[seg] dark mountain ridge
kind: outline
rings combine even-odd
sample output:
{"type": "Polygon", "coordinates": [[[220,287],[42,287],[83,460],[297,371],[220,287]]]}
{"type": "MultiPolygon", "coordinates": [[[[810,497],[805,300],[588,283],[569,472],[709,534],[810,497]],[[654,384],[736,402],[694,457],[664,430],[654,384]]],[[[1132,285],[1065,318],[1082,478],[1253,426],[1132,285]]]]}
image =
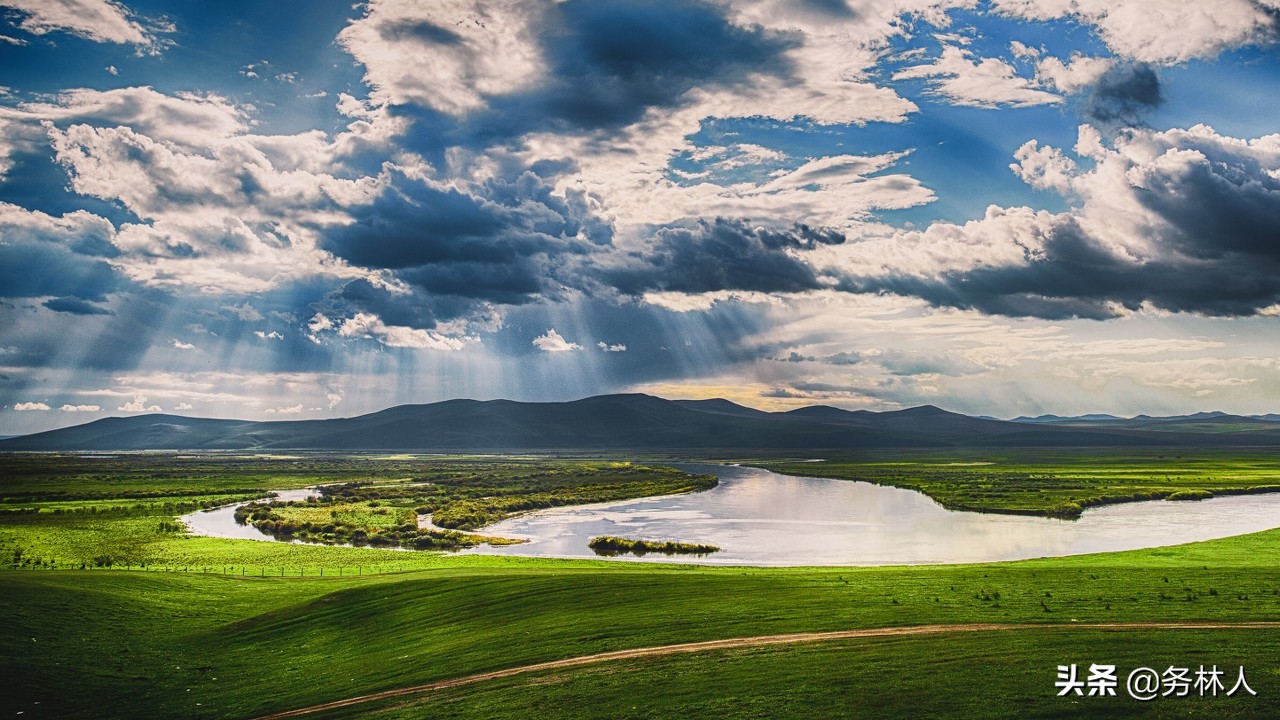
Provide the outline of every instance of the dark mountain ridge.
{"type": "Polygon", "coordinates": [[[2,451],[210,450],[398,450],[443,451],[486,450],[764,448],[775,449],[936,448],[972,446],[1038,447],[1179,445],[1183,444],[1280,445],[1280,422],[1216,414],[1123,421],[1009,421],[972,417],[929,406],[886,412],[850,411],[828,406],[814,406],[783,412],[765,412],[723,400],[669,400],[642,394],[595,396],[568,402],[530,403],[505,400],[452,400],[429,404],[403,405],[356,417],[316,420],[251,421],[156,414],[106,418],[77,426],[1,440],[2,451]]]}

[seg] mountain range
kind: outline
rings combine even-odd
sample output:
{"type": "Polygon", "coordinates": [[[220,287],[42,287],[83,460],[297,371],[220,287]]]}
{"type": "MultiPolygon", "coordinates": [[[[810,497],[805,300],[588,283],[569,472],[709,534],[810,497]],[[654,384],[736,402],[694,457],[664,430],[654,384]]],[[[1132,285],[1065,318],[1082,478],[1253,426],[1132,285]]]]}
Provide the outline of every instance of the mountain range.
{"type": "Polygon", "coordinates": [[[1011,421],[972,417],[929,406],[887,412],[853,411],[819,405],[783,412],[765,412],[722,400],[671,400],[640,394],[593,396],[572,402],[531,403],[502,400],[481,401],[461,399],[428,404],[403,405],[356,417],[319,420],[261,421],[197,418],[160,414],[105,418],[81,425],[1,440],[0,451],[204,450],[415,450],[419,451],[597,449],[855,449],[859,448],[1140,446],[1173,445],[1280,445],[1280,416],[1235,416],[1217,412],[1164,418],[1142,416],[1126,419],[1106,415],[1021,417],[1011,421]]]}

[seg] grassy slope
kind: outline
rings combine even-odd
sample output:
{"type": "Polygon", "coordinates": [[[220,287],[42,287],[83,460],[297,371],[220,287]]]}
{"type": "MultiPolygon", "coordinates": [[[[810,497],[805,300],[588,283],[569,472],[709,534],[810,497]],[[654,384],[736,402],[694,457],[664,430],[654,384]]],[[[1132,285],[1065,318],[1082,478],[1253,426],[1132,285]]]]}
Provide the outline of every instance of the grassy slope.
{"type": "Polygon", "coordinates": [[[1246,631],[1168,631],[1141,634],[1059,628],[1040,631],[828,642],[799,647],[726,651],[605,664],[578,670],[496,681],[480,686],[446,690],[426,697],[381,703],[327,716],[388,720],[421,720],[425,718],[480,718],[498,720],[549,717],[571,720],[595,718],[757,718],[764,720],[831,718],[1006,718],[1151,717],[1272,718],[1280,681],[1271,665],[1280,644],[1275,636],[1246,631]],[[1117,664],[1122,679],[1134,668],[1217,664],[1230,672],[1227,689],[1234,683],[1238,666],[1246,666],[1248,684],[1259,696],[1167,698],[1144,704],[1129,699],[1120,688],[1117,697],[1057,698],[1054,684],[1057,663],[1096,663],[1117,664]]]}
{"type": "MultiPolygon", "coordinates": [[[[1280,548],[1280,530],[1160,550],[990,565],[894,568],[766,569],[678,567],[460,557],[442,560],[437,569],[371,578],[231,578],[177,573],[9,571],[0,576],[8,622],[0,639],[5,675],[18,690],[1,701],[5,711],[27,710],[29,716],[117,716],[125,706],[132,717],[243,717],[362,693],[543,660],[630,647],[769,633],[911,624],[986,621],[1062,623],[1113,620],[1269,620],[1280,616],[1280,571],[1272,560],[1280,548]]],[[[1275,643],[1271,632],[1132,632],[1117,640],[1066,640],[1048,630],[1021,639],[943,638],[832,644],[832,650],[779,649],[722,654],[729,664],[684,658],[644,661],[619,682],[616,667],[561,673],[573,688],[597,688],[616,705],[639,696],[625,691],[678,673],[688,690],[680,695],[646,694],[641,705],[656,714],[727,703],[738,685],[751,687],[763,709],[787,700],[782,688],[754,681],[757,671],[800,673],[812,688],[848,686],[850,692],[867,693],[870,680],[848,673],[864,660],[899,665],[898,674],[927,676],[985,703],[968,680],[977,665],[999,657],[1024,669],[997,674],[1015,709],[1023,696],[1051,695],[1054,666],[1061,662],[1110,662],[1117,650],[1136,662],[1246,664],[1254,688],[1280,690],[1275,675],[1275,643]],[[917,656],[887,658],[869,649],[899,643],[917,656]],[[720,692],[715,684],[691,685],[699,676],[716,683],[717,672],[737,677],[720,692]],[[1166,653],[1143,654],[1149,642],[1173,643],[1166,653]],[[954,654],[964,644],[987,649],[972,655],[954,654]],[[935,668],[934,657],[943,651],[953,659],[935,668]],[[758,658],[740,665],[739,655],[758,658]]],[[[460,694],[454,702],[462,716],[486,717],[493,708],[488,691],[460,694]]],[[[513,703],[541,704],[541,686],[507,680],[513,703]]],[[[559,685],[546,691],[573,717],[571,697],[559,685]]],[[[821,699],[794,705],[797,718],[821,699]]]]}

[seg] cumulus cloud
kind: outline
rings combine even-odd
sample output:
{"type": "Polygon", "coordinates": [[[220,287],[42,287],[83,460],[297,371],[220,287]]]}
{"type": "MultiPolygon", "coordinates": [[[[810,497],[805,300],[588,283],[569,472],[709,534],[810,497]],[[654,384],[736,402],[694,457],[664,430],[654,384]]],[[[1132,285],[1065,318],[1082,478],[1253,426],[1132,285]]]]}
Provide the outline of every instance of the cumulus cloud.
{"type": "Polygon", "coordinates": [[[1020,107],[1060,103],[1061,97],[1037,87],[1032,80],[1018,75],[1015,68],[998,58],[976,58],[971,51],[952,45],[946,45],[938,58],[931,64],[913,66],[897,71],[893,76],[894,80],[929,79],[933,93],[945,98],[955,105],[988,108],[1005,106],[1020,107]]]}
{"type": "Polygon", "coordinates": [[[1017,162],[1011,164],[1010,168],[1018,177],[1031,186],[1040,189],[1051,189],[1065,195],[1071,193],[1078,166],[1076,162],[1057,148],[1049,146],[1041,147],[1037,140],[1029,140],[1016,151],[1014,156],[1017,162]]]}
{"type": "Polygon", "coordinates": [[[111,263],[133,281],[152,286],[194,288],[207,293],[262,292],[294,280],[320,276],[355,277],[363,274],[316,247],[316,238],[325,228],[349,222],[343,207],[366,201],[378,186],[378,177],[354,175],[343,165],[350,152],[366,152],[377,134],[378,115],[353,121],[347,131],[331,138],[318,131],[291,136],[257,136],[246,134],[251,122],[245,110],[216,95],[165,95],[146,87],[108,91],[78,90],[66,92],[50,103],[29,103],[4,112],[5,117],[42,122],[58,163],[67,171],[74,192],[121,205],[141,221],[122,222],[110,239],[116,250],[111,263]]]}
{"type": "Polygon", "coordinates": [[[960,226],[939,223],[923,232],[901,233],[888,242],[906,259],[929,246],[933,257],[927,267],[904,262],[895,267],[865,261],[867,251],[879,245],[853,249],[865,259],[858,265],[852,253],[842,259],[848,274],[841,287],[856,292],[888,292],[922,298],[933,304],[1014,316],[1111,318],[1146,307],[1219,316],[1248,316],[1280,303],[1280,249],[1273,240],[1280,235],[1280,134],[1249,140],[1224,136],[1203,125],[1184,130],[1132,130],[1107,147],[1093,128],[1083,125],[1075,151],[1094,163],[1090,170],[1081,170],[1059,150],[1028,144],[1020,151],[1019,173],[1037,186],[1072,193],[1083,201],[1077,209],[1057,214],[1023,208],[990,208],[983,219],[960,226]],[[984,258],[979,262],[961,260],[966,252],[984,258]]]}
{"type": "Polygon", "coordinates": [[[1144,0],[993,0],[992,7],[1000,12],[1025,19],[1046,20],[1069,18],[1094,26],[1101,37],[1113,51],[1132,60],[1155,63],[1176,63],[1198,58],[1212,57],[1229,48],[1276,39],[1278,5],[1272,0],[1221,0],[1211,3],[1194,0],[1164,0],[1156,5],[1144,0]]]}
{"type": "Polygon", "coordinates": [[[283,335],[277,331],[254,331],[254,335],[263,340],[283,340],[283,335]]]}
{"type": "Polygon", "coordinates": [[[307,328],[313,333],[317,333],[334,327],[332,320],[328,317],[321,313],[316,313],[308,323],[307,328]]]}
{"type": "Polygon", "coordinates": [[[786,229],[753,227],[739,220],[719,218],[714,221],[700,221],[692,226],[659,228],[654,234],[652,242],[642,249],[632,252],[617,265],[603,270],[602,277],[624,294],[637,295],[654,292],[705,293],[719,291],[799,292],[825,287],[814,270],[799,254],[806,250],[844,242],[844,235],[835,231],[799,225],[786,229]]]}
{"type": "Polygon", "coordinates": [[[136,133],[157,140],[177,143],[187,147],[206,148],[223,139],[249,130],[250,117],[247,112],[224,97],[214,93],[181,92],[174,95],[161,93],[148,86],[103,90],[81,88],[62,91],[53,102],[28,102],[13,108],[0,108],[0,116],[17,120],[58,122],[71,121],[99,125],[127,127],[136,133]]]}
{"type": "Polygon", "coordinates": [[[66,32],[97,42],[136,45],[141,52],[156,52],[163,44],[156,34],[173,32],[174,28],[166,23],[138,17],[122,4],[111,0],[0,0],[0,7],[16,10],[20,17],[16,27],[33,34],[40,35],[56,31],[66,32]]]}
{"type": "Polygon", "coordinates": [[[193,350],[196,348],[193,344],[181,341],[177,339],[171,339],[170,345],[176,349],[185,351],[189,350],[193,350]]]}
{"type": "Polygon", "coordinates": [[[51,410],[50,406],[42,402],[21,402],[14,405],[14,409],[21,412],[30,411],[46,411],[51,410]]]}
{"type": "Polygon", "coordinates": [[[1066,62],[1056,57],[1046,57],[1036,62],[1036,79],[1042,84],[1051,86],[1064,93],[1073,94],[1093,86],[1116,63],[1113,58],[1096,57],[1086,56],[1075,53],[1066,62]]]}
{"type": "Polygon", "coordinates": [[[368,313],[358,313],[353,317],[346,319],[338,330],[339,335],[345,337],[363,337],[373,339],[389,347],[454,351],[461,350],[471,338],[450,337],[439,333],[402,326],[388,325],[375,315],[368,313]]]}
{"type": "Polygon", "coordinates": [[[174,407],[174,411],[185,411],[192,410],[193,406],[189,403],[185,402],[181,402],[174,407]]]}
{"type": "Polygon", "coordinates": [[[1119,128],[1139,126],[1147,115],[1164,102],[1160,80],[1153,67],[1147,64],[1122,63],[1111,66],[1095,80],[1082,113],[1085,119],[1100,127],[1119,128]]]}
{"type": "Polygon", "coordinates": [[[162,411],[161,407],[155,404],[149,405],[146,395],[139,393],[135,393],[131,401],[123,404],[117,407],[117,411],[135,413],[153,413],[162,411]]]}
{"type": "Polygon", "coordinates": [[[557,353],[581,350],[582,346],[576,343],[568,341],[563,337],[552,327],[543,335],[534,338],[532,344],[541,350],[552,353],[557,353]]]}
{"type": "Polygon", "coordinates": [[[448,113],[461,114],[484,105],[485,96],[513,92],[535,79],[544,64],[534,38],[530,14],[537,12],[531,3],[506,2],[486,4],[452,0],[427,7],[402,0],[376,0],[367,4],[364,17],[348,26],[339,36],[339,42],[366,67],[366,81],[376,88],[381,100],[397,104],[418,102],[448,113]]]}
{"type": "Polygon", "coordinates": [[[97,412],[101,410],[100,405],[78,405],[64,404],[59,409],[63,412],[97,412]]]}
{"type": "MultiPolygon", "coordinates": [[[[830,12],[770,1],[724,5],[700,2],[558,3],[554,4],[450,2],[425,6],[396,0],[369,3],[366,15],[344,30],[341,41],[363,64],[376,101],[414,124],[405,136],[413,148],[436,153],[441,144],[456,143],[439,157],[440,170],[462,168],[474,158],[484,165],[502,148],[516,148],[526,167],[573,158],[572,172],[533,172],[554,185],[554,195],[587,205],[613,220],[595,226],[634,229],[710,216],[776,219],[781,214],[810,218],[814,224],[837,225],[876,209],[909,207],[933,200],[933,195],[908,176],[844,177],[841,183],[751,189],[706,183],[691,187],[672,182],[666,172],[671,158],[692,148],[688,140],[707,118],[762,117],[836,124],[903,121],[915,105],[869,80],[866,72],[878,62],[877,44],[903,31],[898,16],[904,12],[944,22],[936,1],[880,2],[853,12],[830,12]],[[468,152],[488,144],[485,158],[468,152]]],[[[356,244],[340,237],[326,246],[349,261],[356,244]]],[[[474,216],[464,196],[436,200],[474,216]]],[[[488,193],[460,185],[456,191],[488,200],[488,193]]],[[[376,243],[361,243],[360,254],[380,255],[376,243]]],[[[399,226],[393,230],[388,253],[398,245],[399,226]]],[[[428,213],[429,203],[415,202],[418,214],[428,213]]],[[[777,158],[756,155],[757,161],[776,162],[777,158]]],[[[736,155],[751,162],[750,151],[736,155]]]]}
{"type": "Polygon", "coordinates": [[[303,412],[304,407],[301,403],[297,405],[266,409],[264,412],[268,414],[299,414],[303,412]]]}
{"type": "Polygon", "coordinates": [[[730,22],[716,5],[671,0],[602,4],[586,2],[542,3],[453,1],[427,7],[403,0],[382,0],[368,4],[366,15],[346,28],[338,39],[366,68],[366,81],[376,88],[377,99],[397,105],[413,104],[489,126],[499,132],[532,130],[531,124],[610,128],[637,121],[646,107],[677,104],[685,93],[696,87],[738,82],[751,70],[779,72],[784,68],[778,57],[788,44],[782,37],[758,27],[741,27],[730,22]]]}
{"type": "Polygon", "coordinates": [[[108,294],[126,285],[108,260],[114,253],[114,228],[108,221],[84,211],[76,211],[58,217],[0,202],[0,293],[0,297],[32,297],[55,296],[44,304],[51,310],[76,314],[99,314],[107,312],[90,303],[102,302],[108,294]]]}
{"type": "MultiPolygon", "coordinates": [[[[341,291],[342,299],[361,311],[379,315],[391,322],[422,328],[460,318],[485,316],[493,304],[520,305],[557,297],[580,282],[577,265],[610,241],[612,229],[579,192],[558,193],[539,173],[554,175],[564,164],[537,164],[527,168],[516,162],[508,166],[489,167],[473,181],[438,181],[407,169],[389,170],[383,190],[369,204],[350,207],[351,222],[326,233],[320,245],[351,265],[377,270],[379,274],[347,283],[341,291]]],[[[477,172],[488,160],[476,157],[477,172]]]]}
{"type": "Polygon", "coordinates": [[[597,342],[597,347],[601,350],[607,352],[624,352],[627,350],[627,346],[621,343],[615,344],[610,344],[603,341],[597,342]]]}

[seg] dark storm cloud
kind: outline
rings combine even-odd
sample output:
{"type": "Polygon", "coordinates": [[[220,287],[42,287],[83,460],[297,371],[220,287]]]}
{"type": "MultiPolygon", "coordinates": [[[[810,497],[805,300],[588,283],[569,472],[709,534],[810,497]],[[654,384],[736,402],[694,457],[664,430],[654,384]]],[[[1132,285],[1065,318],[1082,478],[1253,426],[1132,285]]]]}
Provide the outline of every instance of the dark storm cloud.
{"type": "MultiPolygon", "coordinates": [[[[1023,265],[945,272],[933,277],[897,275],[879,278],[849,280],[843,288],[855,292],[885,292],[918,297],[934,305],[977,310],[989,314],[1032,317],[1053,320],[1072,318],[1104,319],[1118,315],[1113,303],[1135,311],[1145,302],[1166,310],[1220,316],[1244,316],[1280,302],[1280,242],[1261,252],[1224,251],[1212,260],[1175,255],[1140,263],[1116,255],[1082,230],[1073,220],[1064,220],[1045,237],[1043,253],[1023,265]]],[[[1280,236],[1280,208],[1271,225],[1272,238],[1280,236]]]]}
{"type": "Polygon", "coordinates": [[[72,297],[61,297],[48,300],[43,303],[44,307],[57,312],[80,315],[111,315],[110,311],[97,305],[72,297]]]}
{"type": "Polygon", "coordinates": [[[107,262],[99,258],[71,251],[65,245],[9,235],[6,242],[0,242],[0,297],[26,297],[59,296],[90,301],[102,301],[107,294],[120,289],[127,284],[107,262]]]}
{"type": "Polygon", "coordinates": [[[786,251],[844,242],[844,236],[836,232],[800,224],[786,230],[752,227],[743,221],[719,218],[711,222],[700,221],[693,227],[668,227],[657,230],[651,244],[643,251],[629,254],[622,266],[602,271],[601,278],[625,294],[636,295],[651,291],[670,291],[696,293],[729,290],[772,292],[798,292],[822,287],[811,266],[786,251]]]}
{"type": "Polygon", "coordinates": [[[1085,119],[1097,125],[1113,128],[1142,126],[1147,115],[1161,105],[1164,100],[1160,79],[1152,66],[1144,63],[1122,63],[1109,68],[1096,82],[1081,111],[1085,119]]]}
{"type": "MultiPolygon", "coordinates": [[[[571,1],[552,4],[534,25],[547,67],[542,81],[518,92],[487,97],[487,106],[458,120],[417,104],[392,107],[393,114],[414,120],[406,139],[414,149],[433,159],[443,146],[483,147],[506,142],[535,131],[575,132],[623,128],[641,119],[650,108],[679,106],[685,94],[695,88],[729,87],[749,83],[755,74],[788,75],[791,69],[783,53],[799,41],[797,37],[758,27],[739,27],[726,20],[723,7],[711,3],[682,0],[632,0],[624,2],[571,1]]],[[[459,40],[452,31],[429,24],[394,24],[388,31],[424,44],[453,45],[459,40]]]]}
{"type": "Polygon", "coordinates": [[[464,302],[411,289],[408,294],[393,291],[382,285],[376,285],[364,279],[357,279],[347,283],[314,309],[326,315],[341,317],[350,315],[356,312],[372,312],[391,325],[418,328],[432,328],[440,321],[446,321],[465,314],[474,308],[474,302],[464,302]]]}
{"type": "Polygon", "coordinates": [[[802,8],[822,13],[831,16],[845,18],[856,17],[857,13],[851,8],[845,0],[797,0],[797,5],[802,8]]]}
{"type": "Polygon", "coordinates": [[[785,73],[786,67],[780,56],[793,40],[758,28],[740,28],[727,22],[723,8],[707,3],[670,0],[601,3],[594,0],[573,0],[556,5],[544,33],[543,46],[551,66],[553,81],[534,96],[518,99],[569,125],[586,128],[615,127],[636,121],[647,108],[673,106],[691,88],[735,85],[747,82],[751,72],[785,73]]]}
{"type": "Polygon", "coordinates": [[[428,44],[443,45],[455,45],[461,42],[462,38],[456,32],[424,20],[403,20],[380,25],[378,31],[383,39],[395,42],[407,40],[414,40],[428,44]]]}
{"type": "Polygon", "coordinates": [[[1103,161],[1107,170],[1082,177],[1093,196],[1109,196],[1122,208],[1136,202],[1132,210],[1101,209],[1104,214],[1122,212],[1134,219],[1152,217],[1136,227],[1137,234],[1126,249],[1116,249],[1113,240],[1093,237],[1072,212],[1056,216],[1031,231],[1023,263],[950,270],[927,276],[903,273],[876,277],[850,277],[842,281],[842,288],[855,292],[885,292],[922,298],[932,304],[1006,315],[1056,319],[1077,317],[1101,319],[1116,316],[1120,306],[1134,311],[1146,303],[1165,310],[1219,316],[1249,316],[1280,302],[1280,176],[1275,149],[1263,141],[1244,142],[1203,127],[1162,132],[1134,131],[1103,161]]]}
{"type": "Polygon", "coordinates": [[[849,351],[845,351],[822,358],[823,362],[833,365],[842,366],[851,366],[861,364],[864,360],[861,353],[849,351]]]}
{"type": "Polygon", "coordinates": [[[1173,230],[1167,240],[1181,252],[1197,259],[1230,261],[1237,256],[1250,257],[1273,263],[1280,259],[1280,178],[1270,174],[1277,169],[1264,167],[1255,160],[1246,161],[1237,154],[1229,156],[1210,148],[1198,148],[1199,155],[1175,164],[1160,164],[1145,170],[1141,187],[1135,189],[1141,203],[1164,218],[1173,230]]]}
{"type": "MultiPolygon", "coordinates": [[[[517,305],[559,291],[563,265],[573,257],[583,255],[610,241],[613,232],[606,219],[596,217],[580,194],[571,192],[565,198],[554,195],[552,185],[535,171],[554,173],[560,168],[539,165],[462,190],[455,187],[439,187],[395,173],[388,187],[370,204],[353,209],[351,224],[325,232],[321,246],[355,265],[393,271],[396,278],[431,296],[444,296],[438,301],[430,301],[422,321],[406,324],[420,328],[429,316],[457,317],[465,311],[446,307],[459,299],[517,305]]],[[[365,309],[393,304],[389,294],[362,281],[346,285],[342,295],[365,309]]]]}

